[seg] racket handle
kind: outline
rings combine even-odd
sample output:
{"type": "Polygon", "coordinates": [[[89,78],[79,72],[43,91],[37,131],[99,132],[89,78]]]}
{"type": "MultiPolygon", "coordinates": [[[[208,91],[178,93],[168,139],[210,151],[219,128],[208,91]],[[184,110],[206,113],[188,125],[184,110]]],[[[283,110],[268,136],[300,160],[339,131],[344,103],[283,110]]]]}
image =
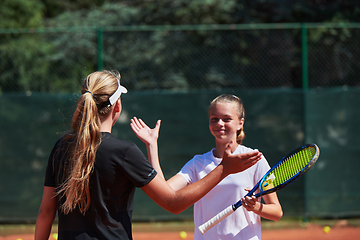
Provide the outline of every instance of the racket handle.
{"type": "Polygon", "coordinates": [[[232,205],[228,207],[209,220],[205,223],[198,227],[198,228],[202,235],[203,234],[218,223],[230,215],[235,211],[233,207],[233,205],[232,205]]]}

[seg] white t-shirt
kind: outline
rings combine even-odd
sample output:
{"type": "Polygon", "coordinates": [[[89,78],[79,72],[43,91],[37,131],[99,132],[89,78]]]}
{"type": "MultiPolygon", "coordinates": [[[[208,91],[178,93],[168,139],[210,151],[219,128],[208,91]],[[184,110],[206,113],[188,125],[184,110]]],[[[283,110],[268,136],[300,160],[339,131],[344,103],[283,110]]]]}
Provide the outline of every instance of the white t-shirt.
{"type": "MultiPolygon", "coordinates": [[[[235,203],[248,193],[245,189],[246,187],[253,188],[256,184],[270,168],[266,159],[264,157],[253,166],[246,170],[236,174],[231,174],[224,179],[207,194],[194,205],[195,240],[224,240],[228,239],[257,240],[261,240],[261,227],[260,216],[241,207],[232,214],[210,229],[203,235],[199,232],[198,227],[229,206],[235,203]]],[[[201,179],[219,165],[222,159],[214,157],[213,150],[201,155],[195,155],[190,161],[185,164],[178,174],[184,177],[189,184],[193,183],[201,179]]],[[[233,154],[244,153],[254,151],[253,149],[239,145],[233,154]]]]}

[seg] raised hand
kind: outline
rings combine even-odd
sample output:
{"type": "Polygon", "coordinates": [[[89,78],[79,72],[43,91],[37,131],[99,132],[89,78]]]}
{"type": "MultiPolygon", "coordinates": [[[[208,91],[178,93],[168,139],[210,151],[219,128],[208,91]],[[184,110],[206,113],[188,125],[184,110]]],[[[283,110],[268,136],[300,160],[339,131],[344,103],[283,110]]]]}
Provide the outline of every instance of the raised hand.
{"type": "Polygon", "coordinates": [[[130,126],[138,138],[142,141],[147,145],[154,141],[158,141],[157,140],[159,136],[159,131],[161,123],[161,120],[158,120],[155,127],[152,129],[147,126],[142,120],[137,118],[138,117],[133,117],[131,120],[130,126]]]}

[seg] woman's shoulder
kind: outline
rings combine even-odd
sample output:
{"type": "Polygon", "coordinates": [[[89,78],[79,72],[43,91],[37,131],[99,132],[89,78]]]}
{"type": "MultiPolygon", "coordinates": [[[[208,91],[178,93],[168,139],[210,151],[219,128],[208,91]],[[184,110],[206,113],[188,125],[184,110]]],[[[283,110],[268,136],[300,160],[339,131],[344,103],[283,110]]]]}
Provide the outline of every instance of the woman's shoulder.
{"type": "MultiPolygon", "coordinates": [[[[269,164],[264,155],[263,155],[260,162],[259,160],[251,169],[257,169],[262,172],[262,174],[268,170],[269,168],[270,170],[269,164]],[[260,169],[262,170],[259,170],[260,169]]],[[[235,153],[243,153],[255,151],[257,150],[258,152],[258,149],[254,149],[243,145],[239,145],[236,151],[238,151],[235,153]]]]}
{"type": "Polygon", "coordinates": [[[236,150],[237,153],[242,153],[251,152],[256,150],[258,149],[254,149],[243,145],[238,145],[237,149],[236,150]]]}
{"type": "Polygon", "coordinates": [[[194,155],[192,159],[206,159],[214,155],[212,153],[213,149],[210,150],[210,151],[200,154],[201,153],[194,155]]]}
{"type": "Polygon", "coordinates": [[[215,161],[215,158],[212,152],[213,150],[212,148],[210,151],[200,154],[198,154],[194,155],[192,159],[190,159],[187,163],[187,165],[199,165],[203,166],[213,162],[215,161]]]}
{"type": "Polygon", "coordinates": [[[103,132],[102,134],[101,143],[101,147],[104,148],[109,148],[120,149],[118,148],[124,149],[128,149],[133,147],[137,148],[136,144],[126,140],[124,140],[117,138],[113,135],[111,133],[103,132]]]}
{"type": "Polygon", "coordinates": [[[107,132],[103,132],[102,131],[101,136],[102,141],[117,142],[120,142],[131,145],[132,144],[134,143],[131,142],[126,140],[120,139],[115,136],[111,133],[107,132]]]}
{"type": "Polygon", "coordinates": [[[63,134],[60,138],[58,138],[54,145],[53,150],[57,150],[58,149],[63,150],[67,148],[70,143],[71,145],[72,140],[72,136],[71,133],[67,133],[63,134]]]}
{"type": "Polygon", "coordinates": [[[97,156],[100,156],[106,158],[112,158],[117,159],[119,158],[123,160],[132,160],[132,162],[147,160],[143,153],[138,147],[136,144],[129,141],[116,138],[116,137],[109,133],[102,133],[102,137],[100,145],[97,151],[97,156]],[[136,161],[133,160],[135,159],[136,161]]]}

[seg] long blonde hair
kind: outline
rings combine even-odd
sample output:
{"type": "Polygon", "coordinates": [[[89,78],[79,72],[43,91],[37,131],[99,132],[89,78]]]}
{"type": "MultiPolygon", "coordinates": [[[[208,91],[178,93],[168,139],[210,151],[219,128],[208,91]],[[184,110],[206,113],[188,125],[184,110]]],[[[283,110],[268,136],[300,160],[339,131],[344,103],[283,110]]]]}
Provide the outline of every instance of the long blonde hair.
{"type": "MultiPolygon", "coordinates": [[[[228,94],[222,94],[214,99],[211,103],[209,107],[209,112],[211,108],[211,107],[216,104],[222,102],[232,103],[235,105],[239,119],[245,119],[245,110],[241,99],[238,97],[234,95],[228,94]]],[[[245,133],[242,126],[242,128],[241,129],[237,131],[237,138],[236,140],[238,144],[242,144],[242,142],[245,137],[245,133]]]]}
{"type": "Polygon", "coordinates": [[[100,129],[101,121],[101,117],[109,114],[112,106],[103,105],[117,89],[120,82],[120,73],[113,71],[105,71],[91,73],[85,78],[82,85],[81,95],[78,101],[77,106],[72,119],[72,132],[66,134],[64,138],[68,143],[67,153],[63,155],[68,159],[64,159],[64,171],[63,181],[58,190],[58,194],[65,198],[65,202],[61,206],[62,211],[67,214],[77,207],[83,215],[89,208],[91,203],[90,188],[90,176],[94,169],[96,153],[101,141],[101,134],[100,129]]]}

